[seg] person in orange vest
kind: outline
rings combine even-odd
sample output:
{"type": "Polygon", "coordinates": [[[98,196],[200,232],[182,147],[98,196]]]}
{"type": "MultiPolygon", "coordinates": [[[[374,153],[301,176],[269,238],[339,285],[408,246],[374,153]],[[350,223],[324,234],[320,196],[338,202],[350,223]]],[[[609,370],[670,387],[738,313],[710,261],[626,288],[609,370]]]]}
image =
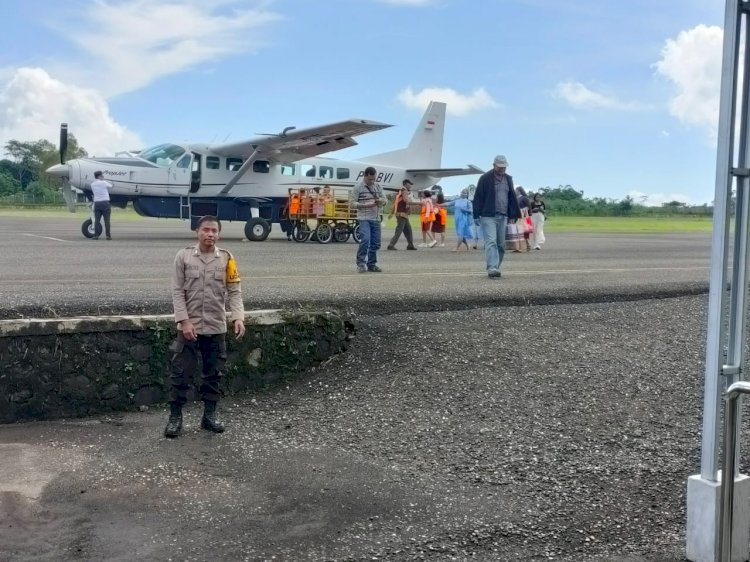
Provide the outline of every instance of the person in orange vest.
{"type": "Polygon", "coordinates": [[[423,239],[423,243],[418,246],[421,247],[434,247],[437,243],[431,231],[431,226],[435,218],[435,208],[432,199],[432,194],[430,190],[425,190],[422,195],[421,204],[421,226],[423,239]]]}
{"type": "Polygon", "coordinates": [[[436,198],[435,213],[435,218],[432,224],[431,230],[436,243],[437,243],[437,234],[440,234],[440,240],[439,247],[445,247],[445,229],[447,221],[447,209],[441,206],[445,204],[445,200],[442,191],[438,191],[436,198]]]}
{"type": "Polygon", "coordinates": [[[389,220],[395,214],[397,218],[397,226],[393,237],[387,247],[388,250],[398,250],[395,246],[403,232],[407,242],[407,250],[414,250],[418,249],[414,245],[411,225],[409,221],[410,210],[409,199],[409,189],[413,184],[408,178],[402,181],[402,187],[396,195],[391,213],[389,215],[389,220]]]}

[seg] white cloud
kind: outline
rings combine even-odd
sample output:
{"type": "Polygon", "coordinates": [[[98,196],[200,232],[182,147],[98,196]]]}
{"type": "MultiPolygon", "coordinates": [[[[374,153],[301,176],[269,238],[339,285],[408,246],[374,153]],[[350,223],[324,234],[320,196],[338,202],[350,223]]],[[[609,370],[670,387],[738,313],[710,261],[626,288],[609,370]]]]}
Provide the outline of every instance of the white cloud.
{"type": "Polygon", "coordinates": [[[87,53],[93,61],[91,75],[107,97],[141,88],[162,77],[212,62],[231,54],[253,52],[265,44],[263,32],[268,25],[279,20],[282,16],[263,8],[269,2],[255,2],[256,8],[238,8],[238,0],[138,0],[124,1],[100,0],[92,3],[81,15],[75,26],[67,26],[60,31],[87,53]]]}
{"type": "Polygon", "coordinates": [[[65,82],[52,77],[49,71],[39,68],[0,68],[0,147],[12,139],[26,141],[45,138],[57,145],[60,122],[65,122],[84,148],[91,154],[111,154],[119,150],[143,147],[137,135],[115,121],[110,114],[107,99],[112,96],[141,88],[162,77],[212,62],[235,53],[255,51],[264,44],[263,30],[282,16],[266,9],[271,0],[93,0],[68,17],[77,24],[60,26],[59,31],[82,49],[86,56],[67,63],[67,67],[57,67],[54,76],[65,76],[65,82]]]}
{"type": "Polygon", "coordinates": [[[430,101],[438,101],[447,103],[447,113],[456,116],[463,116],[475,111],[487,108],[498,107],[498,103],[492,98],[484,88],[478,88],[468,95],[461,94],[452,89],[435,87],[423,89],[415,93],[410,86],[398,94],[397,98],[405,107],[420,110],[426,109],[430,101]]]}
{"type": "Polygon", "coordinates": [[[712,139],[716,140],[718,123],[723,35],[722,28],[715,26],[699,25],[689,30],[680,32],[676,39],[669,39],[662,50],[661,59],[654,65],[658,73],[673,82],[676,87],[676,93],[669,103],[669,112],[683,123],[706,128],[712,139]]]}
{"type": "Polygon", "coordinates": [[[553,92],[553,96],[566,102],[573,107],[581,109],[609,109],[627,111],[632,111],[644,109],[640,104],[633,102],[624,102],[613,96],[609,96],[592,90],[580,82],[571,81],[563,82],[557,84],[553,92]]]}
{"type": "Polygon", "coordinates": [[[681,193],[646,193],[635,190],[628,193],[635,203],[646,206],[653,207],[660,207],[665,203],[677,201],[691,205],[702,205],[703,203],[699,203],[695,201],[688,195],[681,193]]]}
{"type": "Polygon", "coordinates": [[[116,151],[142,147],[140,139],[135,134],[116,122],[110,115],[107,103],[101,95],[95,91],[65,84],[51,77],[45,70],[37,68],[19,68],[0,90],[0,147],[4,146],[9,140],[31,141],[46,139],[58,145],[60,123],[67,122],[70,130],[89,154],[111,155],[116,151]]]}

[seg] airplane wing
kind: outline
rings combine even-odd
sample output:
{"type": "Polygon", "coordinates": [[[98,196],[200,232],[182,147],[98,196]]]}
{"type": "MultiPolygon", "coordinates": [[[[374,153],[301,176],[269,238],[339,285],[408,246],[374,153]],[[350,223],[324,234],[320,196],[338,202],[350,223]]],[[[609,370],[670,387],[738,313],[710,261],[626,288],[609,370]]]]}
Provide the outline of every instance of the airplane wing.
{"type": "Polygon", "coordinates": [[[408,169],[404,172],[408,174],[429,176],[436,178],[440,178],[464,175],[475,175],[484,173],[483,170],[473,165],[468,165],[467,168],[448,168],[426,169],[408,169]]]}
{"type": "Polygon", "coordinates": [[[337,150],[353,146],[357,144],[353,137],[390,127],[391,125],[373,121],[352,119],[340,122],[304,129],[287,128],[281,133],[274,135],[266,135],[243,141],[211,146],[211,151],[224,156],[241,156],[246,159],[255,152],[255,158],[261,158],[279,162],[292,162],[337,150]]]}

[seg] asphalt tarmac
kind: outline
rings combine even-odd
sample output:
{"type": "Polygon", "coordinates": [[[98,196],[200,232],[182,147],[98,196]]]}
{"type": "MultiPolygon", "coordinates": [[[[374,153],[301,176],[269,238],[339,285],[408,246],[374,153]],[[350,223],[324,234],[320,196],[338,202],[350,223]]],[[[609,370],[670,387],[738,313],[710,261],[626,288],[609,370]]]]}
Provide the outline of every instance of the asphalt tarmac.
{"type": "MultiPolygon", "coordinates": [[[[185,434],[175,441],[162,438],[165,409],[83,419],[0,426],[0,560],[29,561],[303,560],[307,561],[424,560],[676,562],[684,559],[685,481],[698,470],[709,248],[709,235],[549,235],[543,251],[509,255],[499,281],[485,277],[481,252],[457,255],[444,248],[381,253],[382,274],[354,273],[354,245],[297,244],[276,237],[264,243],[241,242],[241,225],[227,225],[223,244],[238,257],[246,307],[336,308],[357,316],[358,331],[350,349],[284,387],[223,401],[220,410],[230,429],[220,436],[199,430],[199,407],[188,409],[185,434]]],[[[113,222],[113,242],[83,240],[71,218],[31,221],[0,217],[0,234],[5,238],[0,283],[3,317],[88,313],[169,311],[169,271],[175,251],[193,239],[182,223],[153,221],[113,222]]]]}
{"type": "MultiPolygon", "coordinates": [[[[502,279],[493,280],[486,277],[482,250],[454,254],[455,234],[448,233],[446,247],[406,251],[404,238],[398,244],[400,251],[381,250],[379,261],[383,274],[357,274],[354,261],[356,246],[352,241],[344,244],[289,243],[277,230],[263,243],[243,242],[242,223],[227,223],[220,244],[236,256],[243,281],[243,295],[246,308],[330,308],[356,314],[459,309],[487,305],[577,303],[697,294],[707,291],[710,245],[709,234],[614,235],[550,234],[543,250],[520,254],[506,254],[502,279]]],[[[170,280],[172,262],[177,250],[192,243],[195,237],[184,221],[147,219],[118,221],[116,212],[113,219],[113,241],[85,239],[80,232],[81,214],[51,219],[0,216],[0,235],[6,241],[0,273],[0,318],[67,316],[76,314],[167,313],[171,311],[170,280]]],[[[393,231],[385,231],[383,246],[393,231]]]]}

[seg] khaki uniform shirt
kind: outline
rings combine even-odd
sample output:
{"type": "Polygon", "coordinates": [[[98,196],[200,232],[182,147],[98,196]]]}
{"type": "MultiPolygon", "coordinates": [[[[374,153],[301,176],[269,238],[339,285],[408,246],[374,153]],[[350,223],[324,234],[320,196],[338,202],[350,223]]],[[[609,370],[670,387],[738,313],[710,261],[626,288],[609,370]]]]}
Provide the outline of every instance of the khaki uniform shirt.
{"type": "Polygon", "coordinates": [[[227,333],[227,326],[226,310],[228,301],[231,316],[230,320],[244,320],[244,311],[239,274],[233,257],[228,251],[217,248],[211,253],[203,255],[197,245],[180,250],[176,255],[172,282],[173,304],[176,323],[189,319],[196,329],[196,333],[206,335],[227,333]]]}

